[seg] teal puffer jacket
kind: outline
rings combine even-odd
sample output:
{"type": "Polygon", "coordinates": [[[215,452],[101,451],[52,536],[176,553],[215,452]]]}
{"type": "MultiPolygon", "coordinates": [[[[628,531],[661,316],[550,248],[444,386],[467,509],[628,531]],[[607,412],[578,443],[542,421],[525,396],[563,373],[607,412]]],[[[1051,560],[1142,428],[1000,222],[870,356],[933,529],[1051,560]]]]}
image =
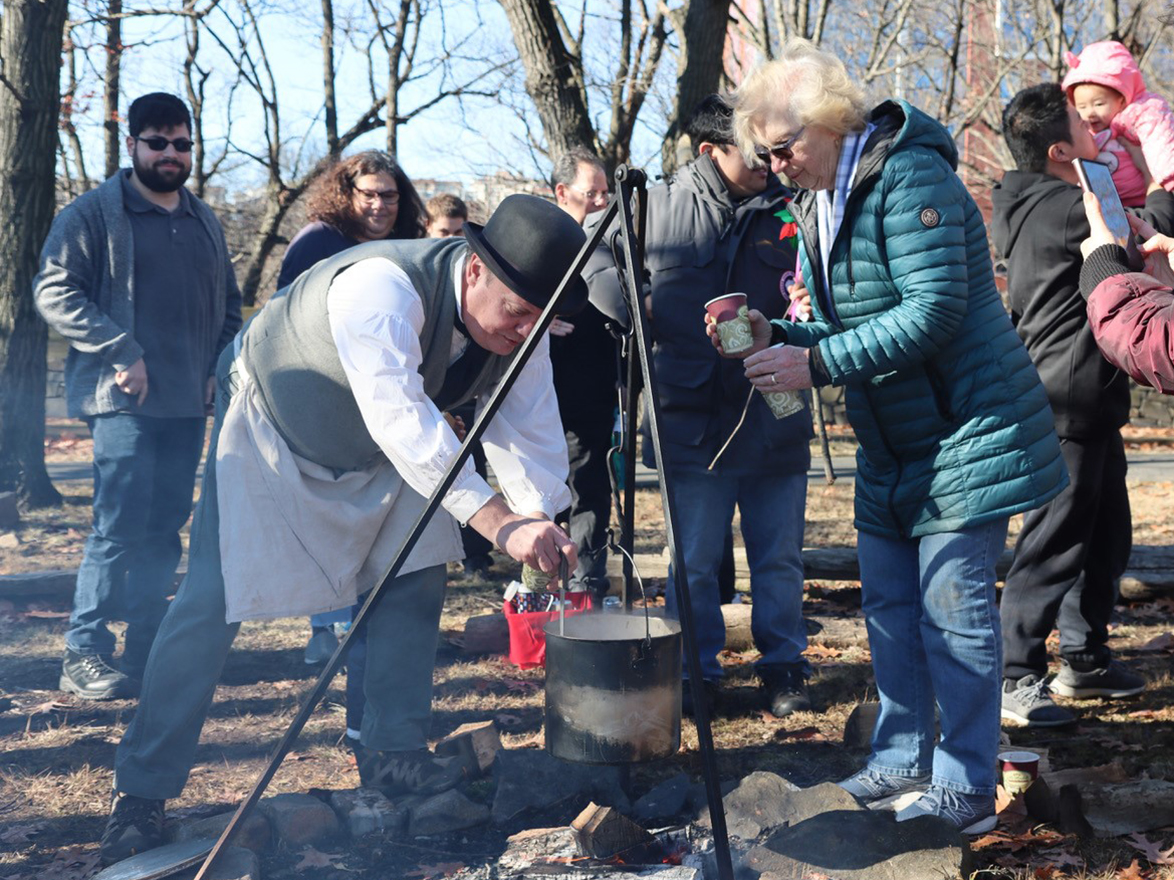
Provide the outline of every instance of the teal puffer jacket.
{"type": "Polygon", "coordinates": [[[1039,506],[1064,489],[1067,477],[1044,388],[996,292],[984,224],[978,209],[955,172],[958,151],[945,128],[905,102],[888,101],[873,110],[868,120],[877,126],[865,146],[829,262],[831,302],[824,292],[818,246],[815,193],[804,192],[792,206],[802,234],[801,262],[816,312],[812,323],[780,325],[788,343],[817,349],[832,384],[845,386],[848,417],[860,443],[857,465],[855,520],[857,529],[891,538],[909,538],[969,528],[1039,506]]]}

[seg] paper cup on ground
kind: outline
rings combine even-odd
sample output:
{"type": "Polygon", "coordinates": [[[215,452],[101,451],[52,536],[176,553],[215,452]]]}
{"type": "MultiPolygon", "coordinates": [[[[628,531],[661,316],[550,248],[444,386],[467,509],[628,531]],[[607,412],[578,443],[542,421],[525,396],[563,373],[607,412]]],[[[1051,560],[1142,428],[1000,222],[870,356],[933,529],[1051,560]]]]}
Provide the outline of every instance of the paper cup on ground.
{"type": "Polygon", "coordinates": [[[1040,758],[1038,754],[1026,751],[1006,751],[998,755],[1001,771],[1003,789],[1012,795],[1024,793],[1038,776],[1039,762],[1040,758]]]}
{"type": "Polygon", "coordinates": [[[746,302],[747,298],[745,293],[731,293],[711,300],[705,304],[706,313],[715,319],[718,335],[725,353],[730,354],[738,354],[753,347],[753,338],[746,302]]]}
{"type": "Polygon", "coordinates": [[[799,392],[788,390],[768,391],[765,386],[758,386],[772,413],[777,420],[793,415],[803,410],[803,402],[799,392]]]}

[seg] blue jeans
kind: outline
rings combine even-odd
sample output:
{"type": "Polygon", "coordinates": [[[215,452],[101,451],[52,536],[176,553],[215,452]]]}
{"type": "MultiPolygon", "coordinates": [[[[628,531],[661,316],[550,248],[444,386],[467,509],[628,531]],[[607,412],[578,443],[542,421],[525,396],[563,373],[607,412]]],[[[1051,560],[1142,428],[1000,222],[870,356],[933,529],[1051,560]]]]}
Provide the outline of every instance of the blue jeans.
{"type": "Polygon", "coordinates": [[[933,784],[966,794],[989,795],[995,793],[995,766],[999,740],[1002,669],[1000,623],[995,601],[995,565],[1004,547],[1008,523],[1005,518],[972,528],[910,540],[895,540],[858,532],[858,552],[862,581],[862,599],[881,710],[874,730],[869,767],[882,773],[910,777],[933,773],[933,784]],[[934,698],[940,713],[941,739],[934,747],[934,698]]]}
{"type": "MultiPolygon", "coordinates": [[[[720,466],[713,471],[678,468],[673,471],[675,512],[685,557],[684,561],[703,676],[708,679],[719,679],[723,673],[717,656],[726,643],[718,580],[724,543],[737,504],[751,578],[753,639],[761,655],[759,667],[801,666],[805,672],[809,666],[802,656],[808,642],[802,614],[803,580],[802,548],[807,482],[806,473],[787,475],[748,475],[722,474],[720,466]]],[[[671,570],[666,600],[669,617],[679,617],[671,570]]]]}
{"type": "Polygon", "coordinates": [[[128,623],[122,664],[134,675],[141,670],[167,606],[167,598],[182,551],[179,533],[192,510],[194,481],[204,440],[205,418],[152,418],[117,412],[87,419],[94,442],[94,487],[93,524],[78,575],[66,646],[79,654],[113,654],[116,642],[106,623],[118,618],[128,623]]]}

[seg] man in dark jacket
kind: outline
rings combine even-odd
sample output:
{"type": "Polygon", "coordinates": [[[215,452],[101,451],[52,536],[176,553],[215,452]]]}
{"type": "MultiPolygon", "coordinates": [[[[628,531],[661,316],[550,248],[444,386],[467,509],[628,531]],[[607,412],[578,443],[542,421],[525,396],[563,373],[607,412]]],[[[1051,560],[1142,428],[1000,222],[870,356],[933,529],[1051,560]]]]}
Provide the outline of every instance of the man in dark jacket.
{"type": "MultiPolygon", "coordinates": [[[[728,292],[746,292],[749,305],[772,317],[782,317],[788,305],[786,292],[794,278],[796,229],[787,207],[791,193],[764,167],[750,168],[733,142],[730,107],[716,94],[701,102],[687,128],[697,156],[666,183],[649,189],[645,260],[651,273],[650,305],[664,454],[673,467],[676,504],[703,673],[711,697],[723,672],[717,658],[726,638],[717,583],[724,542],[737,504],[751,576],[753,637],[762,657],[757,665],[767,706],[779,717],[810,707],[805,681],[810,669],[802,656],[807,641],[802,612],[803,573],[801,557],[811,423],[808,410],[776,421],[761,395],[753,392],[739,361],[720,359],[705,333],[704,303],[728,292]],[[731,434],[732,440],[712,469],[711,463],[731,434]]],[[[616,279],[612,272],[587,276],[594,300],[616,279]]],[[[669,613],[676,613],[675,590],[668,590],[669,613]]],[[[644,444],[646,464],[654,465],[650,444],[644,444]]]]}
{"type": "MultiPolygon", "coordinates": [[[[1057,84],[1043,84],[1020,91],[1003,112],[1005,137],[1019,170],[1008,172],[993,193],[993,236],[996,249],[1006,259],[1011,315],[1047,390],[1070,479],[1070,486],[1048,504],[1026,514],[1001,602],[1004,637],[1003,717],[1031,726],[1057,726],[1074,722],[1074,716],[1051,700],[1051,690],[1072,697],[1123,697],[1142,691],[1145,680],[1112,660],[1108,642],[1108,623],[1131,547],[1131,524],[1121,427],[1129,420],[1129,380],[1101,357],[1089,327],[1079,282],[1082,259],[1079,245],[1090,232],[1072,159],[1096,159],[1097,148],[1088,128],[1057,84]],[[1047,682],[1047,638],[1055,626],[1060,630],[1061,670],[1050,686],[1047,682]]],[[[1174,229],[1174,196],[1152,187],[1144,213],[1159,229],[1174,229]]]]}
{"type": "MultiPolygon", "coordinates": [[[[573,587],[589,590],[601,598],[611,586],[607,577],[607,533],[611,510],[611,486],[607,459],[611,444],[617,398],[617,346],[607,327],[607,318],[590,303],[570,320],[558,319],[551,324],[551,360],[561,421],[568,445],[569,465],[568,485],[572,498],[571,507],[559,514],[558,521],[566,520],[568,533],[577,546],[578,564],[570,576],[573,587]]],[[[574,147],[557,158],[552,171],[552,186],[557,204],[580,224],[607,206],[608,186],[604,166],[597,156],[584,147],[574,147]]]]}

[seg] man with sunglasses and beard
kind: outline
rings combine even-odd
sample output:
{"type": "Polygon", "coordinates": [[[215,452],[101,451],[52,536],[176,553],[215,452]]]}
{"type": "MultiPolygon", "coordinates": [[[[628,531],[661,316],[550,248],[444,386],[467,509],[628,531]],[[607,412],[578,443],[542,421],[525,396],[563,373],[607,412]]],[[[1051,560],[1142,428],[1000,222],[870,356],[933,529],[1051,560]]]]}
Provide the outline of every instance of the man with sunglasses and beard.
{"type": "Polygon", "coordinates": [[[44,245],[34,291],[36,307],[48,324],[71,344],[64,375],[69,415],[85,420],[94,440],[93,526],[79,571],[60,678],[60,688],[89,700],[135,697],[181,556],[179,532],[191,512],[195,473],[202,451],[217,359],[241,326],[241,298],[220,224],[210,208],[183,187],[191,171],[191,117],[183,101],[169,94],[152,92],[129,105],[126,146],[132,165],[78,198],[57,216],[44,245]],[[119,665],[113,659],[116,642],[106,623],[115,618],[128,623],[119,665]]]}

